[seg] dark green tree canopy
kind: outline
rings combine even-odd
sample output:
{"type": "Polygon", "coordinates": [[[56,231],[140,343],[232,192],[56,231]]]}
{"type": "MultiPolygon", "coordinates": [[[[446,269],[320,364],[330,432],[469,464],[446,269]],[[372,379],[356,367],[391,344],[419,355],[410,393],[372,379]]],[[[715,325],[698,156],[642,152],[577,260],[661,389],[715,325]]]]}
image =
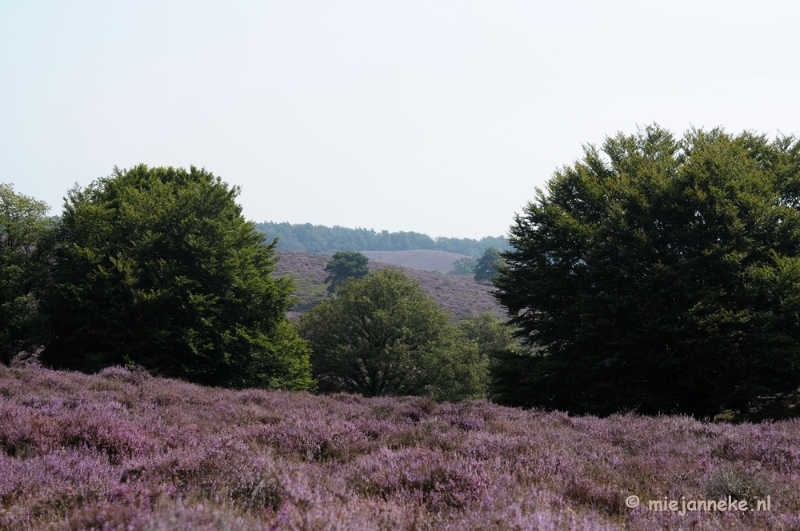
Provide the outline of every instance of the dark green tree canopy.
{"type": "Polygon", "coordinates": [[[339,251],[333,254],[332,258],[325,267],[325,271],[329,273],[325,281],[328,285],[328,291],[333,292],[340,285],[350,278],[357,279],[363,278],[369,273],[368,264],[368,257],[356,251],[339,251]]]}
{"type": "Polygon", "coordinates": [[[309,388],[311,381],[307,347],[284,317],[293,287],[289,279],[271,277],[275,242],[265,246],[263,235],[241,216],[241,208],[235,201],[238,191],[203,169],[150,168],[142,165],[99,179],[86,188],[70,190],[59,226],[53,280],[45,305],[53,325],[54,336],[42,354],[42,361],[50,365],[92,372],[106,366],[138,364],[157,374],[211,385],[309,388]]]}
{"type": "Polygon", "coordinates": [[[45,323],[40,311],[38,302],[47,280],[48,244],[46,240],[52,230],[53,222],[46,217],[48,208],[45,203],[15,192],[11,185],[0,183],[0,363],[7,365],[21,352],[29,355],[44,343],[45,323]]]}
{"type": "Polygon", "coordinates": [[[496,276],[503,262],[500,252],[496,248],[488,247],[476,262],[474,268],[474,277],[477,282],[487,283],[492,281],[496,276]]]}
{"type": "Polygon", "coordinates": [[[507,264],[495,280],[498,296],[526,343],[543,347],[544,354],[515,359],[516,370],[496,372],[519,382],[518,390],[508,402],[606,415],[627,408],[646,413],[677,412],[714,416],[723,408],[742,412],[767,411],[795,395],[800,384],[800,144],[792,136],[771,140],[755,134],[730,135],[721,130],[693,130],[680,139],[655,125],[631,136],[608,137],[601,150],[589,145],[582,160],[557,172],[547,185],[516,219],[510,234],[511,251],[502,254],[507,264]]]}
{"type": "Polygon", "coordinates": [[[321,391],[345,391],[369,396],[392,395],[421,395],[443,400],[457,400],[484,396],[486,383],[486,365],[480,359],[476,344],[463,338],[450,322],[450,316],[438,307],[434,301],[419,289],[418,283],[399,271],[387,268],[364,279],[343,284],[332,297],[302,316],[300,332],[312,348],[312,363],[321,391]]]}

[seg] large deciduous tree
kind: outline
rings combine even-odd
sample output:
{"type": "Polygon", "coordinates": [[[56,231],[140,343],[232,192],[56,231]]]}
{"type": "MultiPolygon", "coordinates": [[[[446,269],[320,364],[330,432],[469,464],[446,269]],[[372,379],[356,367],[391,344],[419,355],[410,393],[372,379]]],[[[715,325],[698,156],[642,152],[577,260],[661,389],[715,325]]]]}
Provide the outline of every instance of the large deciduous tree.
{"type": "Polygon", "coordinates": [[[140,364],[155,374],[212,385],[278,387],[305,390],[312,385],[307,347],[284,317],[293,287],[289,279],[272,277],[275,241],[267,246],[251,222],[246,222],[235,199],[239,191],[202,169],[149,168],[142,164],[129,170],[118,170],[83,189],[77,187],[69,192],[58,230],[52,286],[45,301],[54,334],[40,357],[48,365],[91,372],[106,366],[140,364]]]}
{"type": "Polygon", "coordinates": [[[510,356],[492,371],[507,403],[603,414],[634,408],[643,413],[676,412],[712,416],[727,408],[748,415],[778,415],[800,388],[800,144],[793,137],[780,137],[773,141],[750,132],[732,136],[719,129],[690,131],[681,140],[655,125],[630,136],[607,138],[601,149],[589,145],[582,160],[559,171],[516,218],[510,233],[511,251],[502,254],[507,264],[495,280],[498,296],[526,343],[543,348],[538,355],[510,356]]]}
{"type": "Polygon", "coordinates": [[[464,338],[450,322],[450,316],[438,307],[434,301],[419,289],[418,283],[399,271],[387,268],[361,280],[352,280],[340,286],[335,295],[301,317],[300,332],[312,349],[312,363],[321,391],[345,391],[369,396],[392,395],[422,395],[441,400],[457,400],[484,396],[487,376],[486,365],[480,358],[476,343],[464,338]]]}
{"type": "Polygon", "coordinates": [[[45,322],[39,308],[39,300],[48,275],[47,264],[48,253],[47,236],[51,231],[53,222],[45,216],[49,208],[45,203],[15,192],[11,185],[0,183],[0,363],[7,365],[18,355],[29,356],[43,343],[45,335],[45,322]]]}

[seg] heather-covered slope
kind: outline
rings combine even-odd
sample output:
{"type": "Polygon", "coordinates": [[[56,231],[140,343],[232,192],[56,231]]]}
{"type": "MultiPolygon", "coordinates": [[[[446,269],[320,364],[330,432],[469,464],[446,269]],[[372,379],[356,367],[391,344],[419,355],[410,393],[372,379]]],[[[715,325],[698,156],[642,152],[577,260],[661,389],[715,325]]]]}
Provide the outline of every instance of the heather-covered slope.
{"type": "Polygon", "coordinates": [[[800,420],[754,425],[709,424],[684,417],[615,416],[605,419],[502,408],[482,401],[440,405],[423,398],[367,399],[349,395],[318,396],[253,390],[237,391],[206,388],[112,367],[95,376],[30,368],[9,369],[0,365],[0,529],[112,530],[415,529],[425,530],[576,529],[762,529],[785,530],[800,528],[800,420]],[[723,499],[771,498],[771,512],[649,512],[649,499],[723,499]],[[626,506],[626,497],[637,494],[645,503],[633,509],[626,506]]]}
{"type": "MultiPolygon", "coordinates": [[[[464,319],[483,312],[493,312],[499,317],[503,316],[502,309],[491,295],[491,287],[476,283],[470,276],[440,275],[420,270],[397,266],[390,266],[400,269],[420,283],[421,289],[434,299],[438,304],[458,319],[464,319]]],[[[280,258],[275,269],[275,275],[289,275],[295,279],[296,291],[294,295],[301,300],[289,315],[295,318],[323,300],[328,295],[324,281],[327,275],[324,269],[331,257],[326,255],[279,251],[275,254],[280,258]]],[[[380,269],[391,265],[370,260],[370,270],[380,269]]]]}
{"type": "Polygon", "coordinates": [[[435,250],[404,250],[400,251],[359,251],[371,260],[378,262],[431,272],[447,273],[453,269],[453,264],[458,260],[466,257],[465,255],[435,250]]]}

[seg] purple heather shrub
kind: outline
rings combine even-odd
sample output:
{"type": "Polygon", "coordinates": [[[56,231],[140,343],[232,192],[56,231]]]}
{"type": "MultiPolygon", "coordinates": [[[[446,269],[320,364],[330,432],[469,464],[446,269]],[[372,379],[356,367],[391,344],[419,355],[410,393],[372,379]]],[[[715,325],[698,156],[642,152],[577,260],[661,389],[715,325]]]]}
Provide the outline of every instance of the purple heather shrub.
{"type": "Polygon", "coordinates": [[[105,380],[118,381],[131,384],[141,384],[142,382],[151,378],[151,376],[145,368],[138,366],[128,369],[118,366],[112,366],[101,370],[98,374],[99,377],[105,380]]]}
{"type": "Polygon", "coordinates": [[[145,371],[111,367],[94,376],[29,367],[0,368],[0,530],[237,530],[292,529],[503,530],[800,529],[800,420],[733,425],[701,421],[685,416],[644,417],[627,413],[602,419],[499,407],[485,401],[439,404],[425,398],[366,398],[344,394],[322,396],[276,391],[207,388],[148,375],[145,371]],[[729,497],[755,503],[770,496],[770,511],[686,512],[649,510],[648,500],[721,499],[729,497]],[[630,495],[638,496],[642,504],[632,509],[625,503],[630,495]]]}
{"type": "Polygon", "coordinates": [[[254,435],[258,442],[269,445],[284,454],[302,456],[308,460],[335,459],[346,461],[350,455],[368,451],[368,437],[354,423],[330,417],[320,411],[309,410],[305,414],[281,423],[259,427],[254,435]]]}

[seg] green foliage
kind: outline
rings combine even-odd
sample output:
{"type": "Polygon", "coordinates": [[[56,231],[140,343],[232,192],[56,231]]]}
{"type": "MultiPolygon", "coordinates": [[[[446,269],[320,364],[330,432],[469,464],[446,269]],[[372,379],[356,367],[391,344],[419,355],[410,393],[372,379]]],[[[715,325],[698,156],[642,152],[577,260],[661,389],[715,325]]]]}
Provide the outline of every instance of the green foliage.
{"type": "Polygon", "coordinates": [[[316,383],[312,377],[312,371],[310,359],[311,350],[305,341],[299,335],[296,326],[287,319],[283,319],[278,322],[273,334],[263,340],[263,347],[253,359],[249,368],[242,376],[236,387],[264,387],[294,391],[311,391],[316,389],[316,383]]]}
{"type": "Polygon", "coordinates": [[[495,237],[485,237],[479,240],[467,238],[447,238],[439,237],[434,239],[424,234],[413,232],[401,232],[391,233],[387,231],[377,232],[373,230],[361,228],[352,229],[338,226],[328,227],[320,225],[266,222],[256,225],[256,229],[266,234],[269,239],[279,238],[278,250],[314,253],[325,253],[343,249],[359,251],[440,250],[474,257],[478,257],[486,247],[492,246],[501,249],[508,249],[508,242],[503,236],[495,237]]]}
{"type": "Polygon", "coordinates": [[[480,357],[487,361],[492,353],[517,348],[518,343],[515,337],[514,330],[490,312],[484,312],[457,323],[457,327],[465,337],[477,345],[480,357]]]}
{"type": "Polygon", "coordinates": [[[47,279],[48,236],[52,228],[52,221],[45,217],[49,207],[44,203],[15,192],[11,185],[0,183],[0,363],[7,365],[19,354],[24,353],[29,355],[39,347],[44,340],[46,330],[44,317],[39,310],[38,299],[47,279]]]}
{"type": "Polygon", "coordinates": [[[476,344],[482,361],[487,364],[489,375],[487,397],[494,402],[528,407],[535,405],[527,402],[530,392],[529,375],[533,373],[529,366],[531,359],[536,359],[530,350],[523,347],[516,335],[517,330],[499,319],[489,311],[459,322],[457,325],[463,336],[476,344]]]}
{"type": "Polygon", "coordinates": [[[484,396],[487,376],[485,363],[481,362],[476,344],[462,337],[451,323],[449,315],[440,309],[430,297],[420,291],[418,283],[399,271],[387,268],[364,279],[343,284],[332,297],[302,316],[300,332],[312,348],[312,363],[322,392],[342,391],[357,393],[367,396],[394,395],[420,395],[451,401],[484,396]]]}
{"type": "Polygon", "coordinates": [[[589,145],[582,160],[557,172],[547,185],[547,194],[540,190],[511,227],[511,251],[502,254],[507,263],[495,281],[499,298],[527,344],[543,346],[543,354],[511,357],[506,368],[494,372],[510,388],[516,386],[523,391],[507,402],[604,415],[629,408],[645,413],[679,412],[713,417],[722,408],[748,413],[796,394],[800,383],[800,144],[792,136],[770,140],[748,132],[734,137],[720,130],[688,132],[682,140],[654,125],[632,136],[607,138],[601,150],[589,145]]]}
{"type": "Polygon", "coordinates": [[[476,264],[476,259],[469,257],[465,257],[457,260],[453,263],[453,269],[447,274],[454,275],[474,275],[474,268],[476,264]]]}
{"type": "Polygon", "coordinates": [[[477,282],[483,282],[487,283],[492,281],[496,276],[503,262],[503,261],[497,248],[491,247],[485,249],[485,250],[474,266],[474,277],[477,282]]]}
{"type": "Polygon", "coordinates": [[[547,405],[542,399],[542,381],[545,376],[544,358],[541,352],[536,350],[527,350],[520,348],[509,348],[490,352],[488,395],[491,401],[500,404],[527,408],[547,405]]]}
{"type": "Polygon", "coordinates": [[[369,273],[368,264],[368,258],[362,254],[354,251],[339,251],[334,254],[326,266],[325,271],[329,273],[325,281],[328,285],[328,291],[333,292],[340,285],[350,278],[357,279],[363,278],[369,273]]]}
{"type": "Polygon", "coordinates": [[[293,287],[289,278],[272,279],[274,244],[264,245],[264,238],[241,214],[241,208],[235,201],[238,191],[203,169],[149,168],[143,165],[99,179],[86,188],[70,190],[59,226],[52,285],[45,303],[55,333],[40,357],[44,363],[91,373],[109,365],[141,365],[153,373],[210,385],[309,388],[311,382],[308,350],[286,320],[285,313],[293,287]]]}

